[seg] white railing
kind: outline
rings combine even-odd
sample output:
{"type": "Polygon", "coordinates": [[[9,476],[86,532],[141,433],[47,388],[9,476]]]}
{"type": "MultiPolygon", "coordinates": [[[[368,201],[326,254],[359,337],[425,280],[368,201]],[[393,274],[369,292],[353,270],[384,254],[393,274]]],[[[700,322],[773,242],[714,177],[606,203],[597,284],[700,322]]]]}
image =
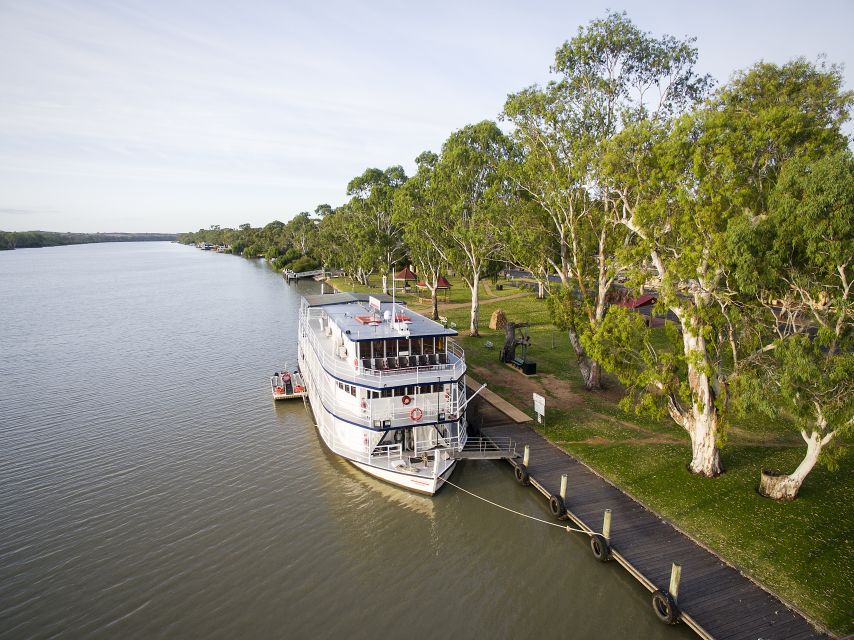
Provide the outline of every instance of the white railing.
{"type": "Polygon", "coordinates": [[[385,458],[386,462],[389,463],[393,459],[397,460],[402,458],[402,454],[403,452],[401,444],[392,444],[390,445],[379,445],[374,447],[368,458],[375,461],[379,458],[385,458]]]}
{"type": "Polygon", "coordinates": [[[462,434],[454,436],[442,436],[434,432],[429,438],[419,439],[414,442],[414,455],[420,455],[429,451],[448,449],[460,450],[464,447],[467,439],[466,433],[463,430],[462,434]]]}
{"type": "MultiPolygon", "coordinates": [[[[311,374],[311,383],[315,393],[328,411],[345,420],[364,426],[374,428],[374,421],[379,421],[381,427],[388,428],[392,427],[415,426],[426,422],[453,421],[458,417],[460,401],[464,396],[452,393],[446,401],[442,392],[420,395],[416,393],[412,398],[410,404],[404,405],[401,397],[395,396],[387,398],[365,399],[365,408],[357,406],[361,399],[348,394],[343,402],[339,396],[337,383],[325,376],[323,370],[316,370],[320,363],[315,360],[306,364],[311,374]],[[414,420],[413,412],[415,416],[421,415],[414,420]]],[[[308,358],[312,358],[316,353],[308,354],[308,358]]]]}
{"type": "Polygon", "coordinates": [[[353,356],[344,360],[331,352],[332,341],[325,338],[321,341],[319,327],[317,331],[309,325],[310,319],[305,315],[302,319],[301,336],[311,345],[323,366],[329,373],[346,380],[356,382],[361,378],[362,382],[369,384],[425,384],[437,382],[436,375],[448,375],[455,379],[465,374],[465,361],[463,349],[451,340],[447,340],[448,363],[386,370],[367,369],[361,366],[361,361],[353,356]]]}

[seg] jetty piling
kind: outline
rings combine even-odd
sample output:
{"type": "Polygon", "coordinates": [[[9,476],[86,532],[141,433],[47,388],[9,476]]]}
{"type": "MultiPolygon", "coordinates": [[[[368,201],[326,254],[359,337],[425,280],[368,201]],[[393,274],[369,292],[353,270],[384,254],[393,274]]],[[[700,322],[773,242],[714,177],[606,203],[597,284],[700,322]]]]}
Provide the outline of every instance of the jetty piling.
{"type": "Polygon", "coordinates": [[[671,568],[671,573],[669,589],[668,590],[674,602],[678,603],[678,595],[681,578],[682,568],[680,564],[673,562],[671,568]]]}

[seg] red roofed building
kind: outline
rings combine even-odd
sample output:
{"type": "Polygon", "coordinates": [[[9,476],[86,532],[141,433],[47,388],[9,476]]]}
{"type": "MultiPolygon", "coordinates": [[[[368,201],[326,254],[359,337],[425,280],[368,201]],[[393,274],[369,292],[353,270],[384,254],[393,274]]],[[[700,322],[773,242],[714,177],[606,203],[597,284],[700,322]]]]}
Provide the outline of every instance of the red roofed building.
{"type": "Polygon", "coordinates": [[[656,305],[657,299],[654,295],[643,295],[636,298],[629,298],[615,302],[616,305],[635,310],[648,306],[656,305]]]}

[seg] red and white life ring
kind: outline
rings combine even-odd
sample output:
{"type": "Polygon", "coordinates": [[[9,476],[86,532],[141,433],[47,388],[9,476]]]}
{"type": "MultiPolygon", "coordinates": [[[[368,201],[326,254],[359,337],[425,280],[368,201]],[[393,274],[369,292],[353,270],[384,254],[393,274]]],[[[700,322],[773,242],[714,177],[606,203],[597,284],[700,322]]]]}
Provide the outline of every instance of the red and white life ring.
{"type": "Polygon", "coordinates": [[[422,409],[416,407],[411,410],[410,415],[410,419],[413,421],[419,421],[423,417],[423,413],[422,409]]]}
{"type": "Polygon", "coordinates": [[[444,396],[444,398],[446,401],[450,399],[450,393],[449,391],[445,391],[444,396]]]}
{"type": "Polygon", "coordinates": [[[404,395],[402,399],[402,404],[404,405],[408,405],[410,404],[412,400],[410,396],[408,395],[404,395]]]}
{"type": "Polygon", "coordinates": [[[362,399],[360,403],[360,405],[362,409],[366,409],[367,408],[367,404],[365,399],[362,399]]]}
{"type": "Polygon", "coordinates": [[[354,366],[357,371],[359,367],[359,364],[358,359],[354,359],[354,366]]]}

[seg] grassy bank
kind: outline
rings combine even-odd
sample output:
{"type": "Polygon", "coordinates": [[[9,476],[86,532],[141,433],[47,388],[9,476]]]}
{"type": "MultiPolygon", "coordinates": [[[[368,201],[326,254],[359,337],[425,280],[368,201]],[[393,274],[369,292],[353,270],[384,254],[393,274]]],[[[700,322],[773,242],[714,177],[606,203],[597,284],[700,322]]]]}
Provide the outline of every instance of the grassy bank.
{"type": "MultiPolygon", "coordinates": [[[[730,427],[722,454],[726,473],[715,479],[698,478],[687,471],[691,443],[686,433],[671,421],[656,421],[624,412],[617,405],[623,393],[617,381],[607,378],[608,390],[595,393],[585,392],[566,337],[550,324],[545,302],[505,285],[501,292],[490,282],[481,286],[481,338],[467,338],[469,293],[463,282],[455,282],[450,303],[440,305],[440,313],[457,325],[472,375],[530,414],[533,390],[547,396],[547,424],[544,435],[621,487],[802,611],[841,635],[854,633],[851,604],[854,600],[854,470],[854,454],[848,449],[837,473],[818,466],[807,479],[797,500],[783,505],[761,497],[756,492],[761,467],[793,471],[804,454],[803,441],[795,431],[758,419],[740,421],[730,427]],[[497,361],[504,333],[487,329],[490,314],[497,308],[503,309],[512,321],[532,323],[529,357],[537,361],[538,375],[527,378],[497,361]],[[528,401],[521,407],[520,397],[528,401]]],[[[417,311],[427,313],[429,300],[419,304],[417,294],[401,296],[417,311]]],[[[345,281],[335,283],[342,290],[368,291],[345,281]]]]}

